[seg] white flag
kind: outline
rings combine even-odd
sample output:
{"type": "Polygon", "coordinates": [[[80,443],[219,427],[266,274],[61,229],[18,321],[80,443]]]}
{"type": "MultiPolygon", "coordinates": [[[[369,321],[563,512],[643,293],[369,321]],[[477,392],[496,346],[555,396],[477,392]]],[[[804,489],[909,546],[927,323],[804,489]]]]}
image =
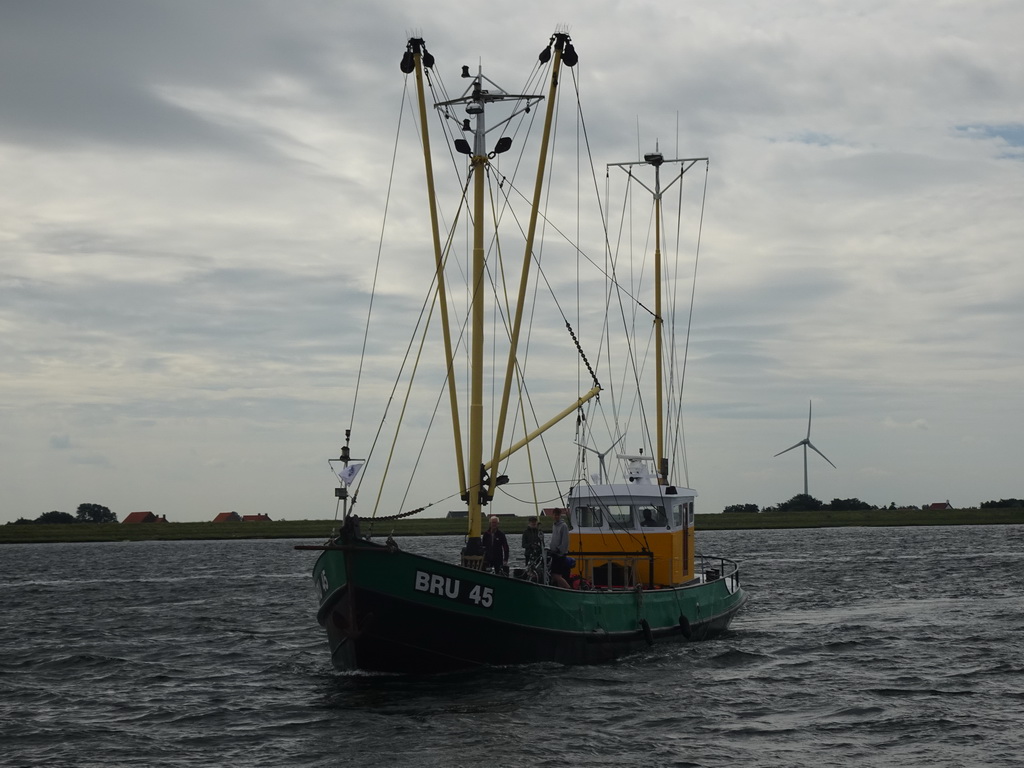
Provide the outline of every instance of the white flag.
{"type": "Polygon", "coordinates": [[[338,471],[338,476],[347,486],[351,484],[363,466],[362,464],[350,464],[339,472],[338,471]]]}

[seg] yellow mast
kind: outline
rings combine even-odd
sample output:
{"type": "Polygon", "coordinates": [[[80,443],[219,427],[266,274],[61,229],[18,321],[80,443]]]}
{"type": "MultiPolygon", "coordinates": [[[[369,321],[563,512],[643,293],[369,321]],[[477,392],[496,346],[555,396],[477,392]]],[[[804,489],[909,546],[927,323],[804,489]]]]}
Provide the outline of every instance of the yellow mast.
{"type": "MultiPolygon", "coordinates": [[[[483,285],[485,274],[483,216],[484,212],[484,169],[487,163],[486,153],[478,145],[471,160],[474,190],[473,194],[474,206],[471,303],[471,358],[470,362],[471,382],[469,424],[469,452],[467,474],[470,479],[468,489],[468,536],[471,540],[480,538],[483,500],[483,412],[484,316],[483,285]]],[[[482,146],[483,134],[483,111],[478,116],[477,144],[482,146]]]]}
{"type": "Polygon", "coordinates": [[[407,49],[413,54],[424,159],[434,253],[438,295],[439,312],[441,317],[443,339],[445,351],[445,360],[449,361],[448,389],[452,419],[456,463],[461,494],[465,496],[467,485],[464,464],[461,428],[455,379],[450,368],[450,363],[453,359],[449,317],[447,307],[446,284],[444,274],[444,259],[438,221],[436,196],[431,155],[427,113],[423,80],[423,67],[433,67],[433,57],[425,51],[424,41],[420,38],[411,38],[407,49]]]}

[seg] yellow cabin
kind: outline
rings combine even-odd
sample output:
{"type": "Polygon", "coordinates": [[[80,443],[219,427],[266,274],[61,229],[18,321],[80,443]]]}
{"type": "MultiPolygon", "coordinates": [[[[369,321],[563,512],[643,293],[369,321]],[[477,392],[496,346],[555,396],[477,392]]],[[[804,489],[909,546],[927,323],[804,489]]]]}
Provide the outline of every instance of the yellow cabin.
{"type": "Polygon", "coordinates": [[[598,587],[673,586],[687,583],[694,579],[694,490],[655,483],[655,479],[642,472],[630,472],[628,483],[605,485],[582,485],[574,488],[569,498],[571,527],[570,538],[570,556],[576,559],[576,572],[598,587]]]}

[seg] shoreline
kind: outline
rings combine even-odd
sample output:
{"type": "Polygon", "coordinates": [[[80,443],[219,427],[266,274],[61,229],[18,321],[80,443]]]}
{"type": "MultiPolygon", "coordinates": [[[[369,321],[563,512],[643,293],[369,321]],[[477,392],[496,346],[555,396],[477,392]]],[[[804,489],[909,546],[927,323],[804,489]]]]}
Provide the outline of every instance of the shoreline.
{"type": "MultiPolygon", "coordinates": [[[[196,540],[267,539],[307,539],[326,540],[339,523],[330,519],[219,523],[207,522],[125,524],[121,523],[35,524],[8,524],[0,526],[0,544],[196,540]]],[[[871,510],[840,512],[788,512],[695,514],[695,531],[789,529],[835,527],[863,527],[1001,525],[1024,524],[1024,508],[1003,509],[925,510],[871,510]]],[[[374,522],[369,519],[362,520],[362,533],[377,536],[465,535],[466,519],[430,518],[408,519],[374,522]]],[[[526,517],[501,517],[503,530],[510,535],[520,534],[526,525],[526,517]]],[[[542,530],[550,533],[550,524],[542,520],[542,530]]]]}

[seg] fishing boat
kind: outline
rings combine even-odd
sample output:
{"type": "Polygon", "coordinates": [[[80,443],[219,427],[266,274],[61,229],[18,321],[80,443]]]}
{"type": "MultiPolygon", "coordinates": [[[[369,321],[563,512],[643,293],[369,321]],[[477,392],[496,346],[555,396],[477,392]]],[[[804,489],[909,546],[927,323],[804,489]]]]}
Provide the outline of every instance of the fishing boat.
{"type": "MultiPolygon", "coordinates": [[[[544,204],[560,84],[572,81],[579,58],[568,33],[556,30],[539,58],[527,88],[509,93],[483,74],[462,66],[463,94],[447,98],[433,58],[419,36],[409,39],[400,65],[418,116],[434,264],[428,299],[437,318],[444,382],[430,391],[438,403],[448,399],[453,439],[444,450],[425,451],[452,464],[453,492],[466,505],[467,535],[454,541],[449,558],[407,552],[387,534],[384,541],[369,534],[390,520],[413,515],[438,502],[362,514],[361,483],[372,463],[382,467],[379,493],[394,489],[392,457],[411,441],[396,435],[385,459],[355,458],[348,428],[339,458],[333,460],[340,525],[323,545],[299,547],[319,551],[312,580],[319,596],[318,623],[326,631],[333,663],[339,669],[425,674],[489,666],[540,663],[586,664],[605,662],[659,643],[706,640],[727,630],[746,599],[736,562],[695,552],[694,505],[697,492],[676,482],[681,393],[675,326],[666,324],[668,271],[662,249],[662,200],[667,191],[694,168],[707,167],[707,158],[666,159],[659,151],[606,169],[623,172],[650,192],[654,232],[652,278],[627,282],[618,277],[623,261],[587,260],[612,288],[603,288],[602,312],[625,315],[624,302],[643,320],[626,326],[644,330],[622,358],[631,372],[617,381],[640,390],[647,381],[654,392],[602,398],[601,362],[612,357],[609,325],[600,326],[595,354],[587,356],[580,334],[562,311],[568,354],[549,356],[536,377],[547,383],[568,379],[576,390],[546,419],[533,413],[543,398],[523,397],[533,370],[525,369],[524,338],[539,347],[549,342],[525,318],[547,317],[529,303],[538,290],[541,229],[560,231],[544,204]],[[507,493],[509,488],[538,488],[535,480],[517,476],[547,462],[554,467],[553,491],[543,498],[535,492],[529,509],[544,516],[568,519],[568,553],[554,552],[551,560],[506,569],[486,562],[481,538],[485,515],[526,502],[507,493]],[[456,212],[444,230],[427,119],[430,101],[446,130],[446,153],[459,179],[456,212]],[[524,244],[520,270],[498,265],[505,242],[485,237],[485,221],[514,198],[523,197],[528,215],[516,215],[514,228],[524,244]],[[524,126],[542,121],[539,142],[521,142],[521,156],[508,164],[518,170],[527,147],[537,147],[536,175],[529,195],[499,166],[524,126]],[[465,241],[467,286],[461,314],[450,296],[455,242],[465,241]],[[639,447],[614,456],[616,480],[604,460],[618,446],[632,438],[639,447]],[[485,353],[485,338],[500,337],[504,359],[485,353]],[[597,430],[590,426],[600,421],[608,427],[608,448],[599,451],[597,430]],[[571,378],[554,375],[562,362],[573,371],[571,378]],[[654,296],[640,300],[634,293],[649,285],[654,296]],[[600,419],[604,399],[616,414],[600,419]]],[[[556,304],[576,291],[551,289],[556,304]]]]}

